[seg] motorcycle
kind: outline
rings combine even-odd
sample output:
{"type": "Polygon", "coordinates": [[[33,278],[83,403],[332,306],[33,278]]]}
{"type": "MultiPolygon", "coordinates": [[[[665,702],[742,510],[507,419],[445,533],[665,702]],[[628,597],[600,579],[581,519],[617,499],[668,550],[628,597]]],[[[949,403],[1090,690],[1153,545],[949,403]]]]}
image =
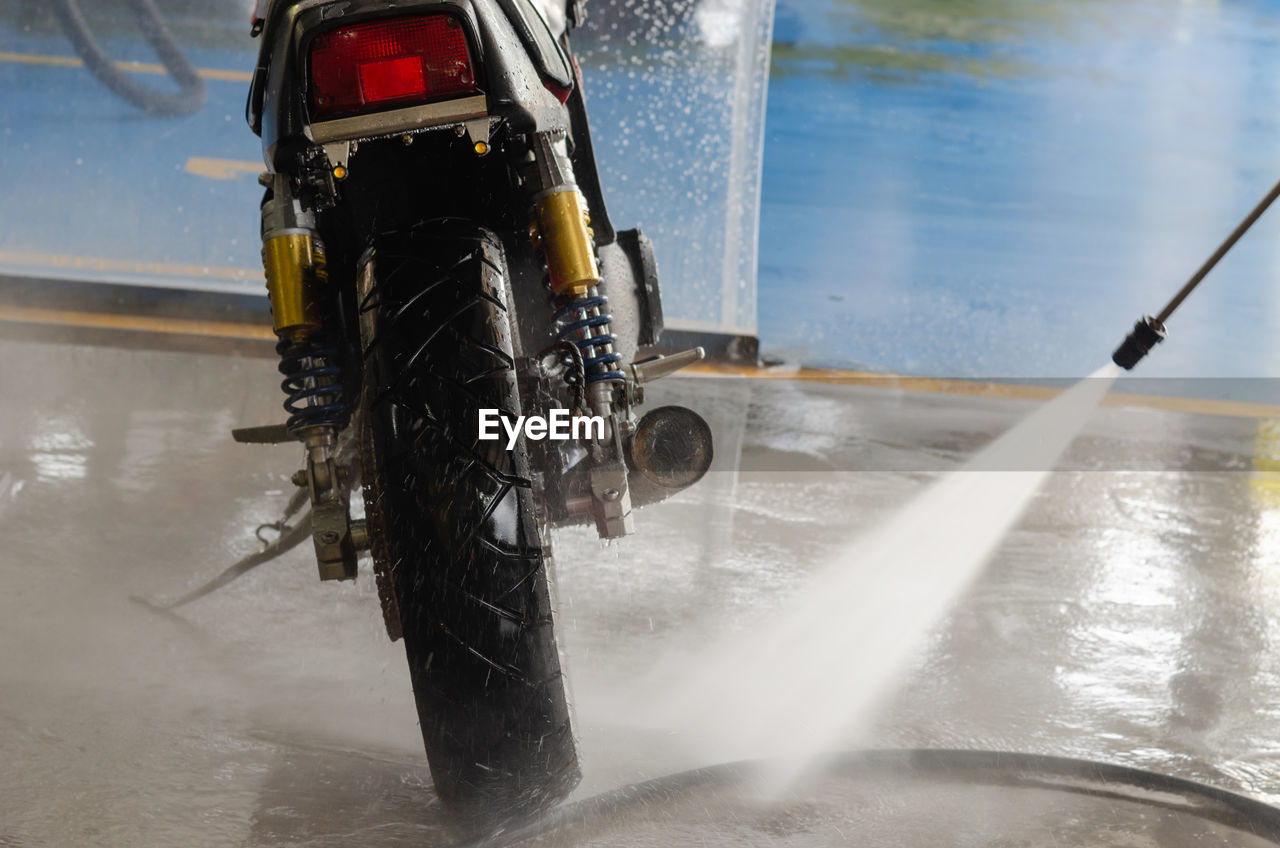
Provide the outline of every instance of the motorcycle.
{"type": "Polygon", "coordinates": [[[603,540],[634,532],[633,510],[697,483],[713,460],[710,428],[696,412],[671,405],[637,417],[647,384],[704,358],[701,349],[662,354],[660,289],[652,245],[639,230],[615,231],[607,213],[588,126],[581,74],[570,48],[569,32],[584,20],[583,0],[563,5],[564,32],[554,32],[532,0],[260,0],[252,28],[262,41],[246,114],[264,147],[263,260],[288,415],[286,424],[235,431],[241,443],[303,443],[306,467],[295,475],[299,503],[311,502],[310,529],[321,580],[355,580],[359,554],[370,554],[389,636],[403,640],[430,769],[439,798],[461,819],[494,822],[541,812],[566,797],[579,781],[579,765],[553,626],[550,529],[592,523],[603,540]],[[510,439],[481,438],[494,416],[508,423],[541,416],[595,424],[554,440],[529,425],[510,439]],[[355,491],[362,493],[363,516],[352,512],[355,491]]]}

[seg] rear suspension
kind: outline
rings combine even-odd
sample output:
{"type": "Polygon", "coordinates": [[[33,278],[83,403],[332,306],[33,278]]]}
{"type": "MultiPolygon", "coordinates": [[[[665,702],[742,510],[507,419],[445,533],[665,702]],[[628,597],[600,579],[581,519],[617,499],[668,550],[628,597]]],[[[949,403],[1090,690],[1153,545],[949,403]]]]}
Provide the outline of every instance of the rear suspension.
{"type": "Polygon", "coordinates": [[[299,436],[310,430],[328,427],[337,430],[345,427],[350,417],[350,409],[344,398],[342,383],[342,368],[337,363],[337,349],[310,338],[298,340],[286,338],[277,343],[276,351],[281,359],[279,370],[284,376],[281,387],[287,397],[283,407],[289,415],[286,426],[291,435],[299,436]]]}
{"type": "Polygon", "coordinates": [[[605,437],[590,444],[590,480],[592,507],[599,534],[604,538],[619,538],[635,531],[621,437],[624,418],[619,408],[627,383],[622,356],[614,350],[617,339],[612,330],[612,316],[607,310],[608,298],[601,290],[602,281],[586,202],[576,183],[564,140],[548,132],[534,136],[533,157],[534,218],[529,228],[532,244],[544,256],[555,306],[554,333],[559,340],[574,345],[582,355],[587,401],[592,412],[606,422],[605,437]]]}
{"type": "Polygon", "coordinates": [[[321,579],[354,579],[357,571],[356,549],[365,543],[363,528],[350,521],[347,488],[341,480],[336,456],[338,436],[349,422],[350,409],[343,395],[343,375],[336,348],[325,343],[325,301],[328,280],[324,247],[316,227],[315,216],[292,194],[288,177],[275,174],[271,179],[271,193],[262,210],[263,260],[282,375],[288,435],[304,443],[307,452],[306,483],[312,505],[312,531],[321,579]]]}

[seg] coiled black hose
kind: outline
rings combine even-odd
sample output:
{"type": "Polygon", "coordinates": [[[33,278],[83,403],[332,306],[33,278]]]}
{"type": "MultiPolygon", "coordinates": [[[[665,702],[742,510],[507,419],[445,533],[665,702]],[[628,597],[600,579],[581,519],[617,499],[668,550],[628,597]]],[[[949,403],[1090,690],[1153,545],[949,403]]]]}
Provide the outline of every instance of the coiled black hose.
{"type": "Polygon", "coordinates": [[[176,92],[160,90],[141,84],[117,67],[113,60],[104,53],[94,37],[76,0],[51,0],[51,6],[77,53],[97,79],[118,96],[133,105],[153,115],[167,117],[187,115],[199,110],[207,99],[207,88],[205,82],[177,44],[152,0],[129,0],[144,36],[179,88],[176,92]]]}

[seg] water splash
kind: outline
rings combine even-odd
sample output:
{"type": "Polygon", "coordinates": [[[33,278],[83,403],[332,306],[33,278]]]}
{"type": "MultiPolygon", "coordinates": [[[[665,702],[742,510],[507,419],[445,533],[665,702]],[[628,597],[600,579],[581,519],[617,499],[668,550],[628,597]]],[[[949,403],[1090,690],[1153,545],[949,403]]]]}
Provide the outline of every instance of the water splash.
{"type": "Polygon", "coordinates": [[[768,757],[773,764],[765,778],[765,791],[783,790],[863,721],[894,684],[927,635],[973,581],[1035,495],[1044,480],[1118,376],[1118,367],[1108,365],[1036,411],[965,464],[928,488],[885,523],[855,541],[816,574],[774,623],[763,623],[753,632],[728,638],[678,663],[679,671],[652,694],[664,700],[651,717],[700,747],[698,753],[719,758],[768,757]]]}

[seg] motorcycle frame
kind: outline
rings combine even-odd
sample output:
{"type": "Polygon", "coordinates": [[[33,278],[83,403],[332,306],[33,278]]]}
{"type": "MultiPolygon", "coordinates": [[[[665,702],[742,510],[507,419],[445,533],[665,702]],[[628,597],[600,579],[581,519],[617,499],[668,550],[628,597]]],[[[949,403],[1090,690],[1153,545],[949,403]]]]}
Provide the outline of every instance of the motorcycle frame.
{"type": "MultiPolygon", "coordinates": [[[[360,168],[358,149],[374,144],[449,130],[487,148],[492,130],[500,127],[508,138],[545,134],[564,138],[577,184],[589,207],[596,251],[623,362],[634,362],[643,349],[657,344],[662,330],[661,296],[652,244],[637,230],[615,232],[608,215],[592,143],[580,70],[571,57],[567,32],[557,43],[529,0],[275,0],[267,5],[261,23],[261,46],[246,109],[248,124],[261,137],[268,173],[301,184],[298,194],[310,214],[342,205],[343,182],[334,175],[360,168]],[[312,39],[331,28],[414,13],[452,15],[461,21],[473,53],[480,93],[324,121],[313,121],[309,113],[307,56],[312,39]]],[[[523,225],[498,233],[508,245],[517,354],[527,359],[550,342],[551,315],[541,283],[543,269],[531,264],[523,225]]],[[[557,526],[591,521],[581,510],[582,469],[575,475],[555,474],[556,460],[547,450],[540,463],[553,473],[541,475],[546,521],[557,526]]],[[[534,412],[550,401],[532,366],[523,394],[534,412]]],[[[332,283],[354,287],[357,269],[330,266],[332,283]]],[[[358,329],[334,314],[331,323],[344,327],[348,343],[358,349],[358,329]]],[[[529,199],[515,193],[509,215],[519,220],[529,199]]],[[[620,412],[630,418],[629,402],[620,412]]],[[[654,492],[652,501],[670,493],[654,492]]]]}

